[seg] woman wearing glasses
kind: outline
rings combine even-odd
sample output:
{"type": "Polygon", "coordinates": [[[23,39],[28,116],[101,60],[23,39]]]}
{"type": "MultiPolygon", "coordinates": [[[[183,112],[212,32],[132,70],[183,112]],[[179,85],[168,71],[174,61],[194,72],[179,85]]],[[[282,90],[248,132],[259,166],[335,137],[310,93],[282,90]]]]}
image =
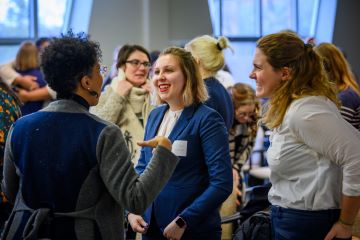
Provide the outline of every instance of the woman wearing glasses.
{"type": "Polygon", "coordinates": [[[150,86],[148,81],[148,77],[150,68],[150,56],[148,52],[144,47],[137,45],[124,45],[119,51],[117,64],[118,74],[112,81],[110,85],[106,87],[99,100],[99,104],[91,109],[93,113],[108,121],[113,122],[121,128],[127,144],[132,156],[132,160],[135,165],[140,155],[140,149],[136,142],[141,141],[144,136],[144,128],[149,113],[151,109],[150,100],[150,86]]]}

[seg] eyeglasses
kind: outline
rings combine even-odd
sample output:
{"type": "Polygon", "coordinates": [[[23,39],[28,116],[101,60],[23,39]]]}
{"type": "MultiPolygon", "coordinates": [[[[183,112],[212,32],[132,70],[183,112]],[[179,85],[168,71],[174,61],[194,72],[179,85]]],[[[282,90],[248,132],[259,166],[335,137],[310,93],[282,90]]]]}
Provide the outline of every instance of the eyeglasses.
{"type": "Polygon", "coordinates": [[[246,116],[250,118],[251,117],[255,116],[255,113],[253,112],[236,112],[236,115],[239,117],[245,117],[246,116]]]}
{"type": "Polygon", "coordinates": [[[144,62],[142,62],[138,60],[130,60],[125,62],[128,63],[135,67],[140,67],[140,65],[142,65],[146,68],[150,68],[151,67],[151,63],[146,61],[144,62]]]}
{"type": "Polygon", "coordinates": [[[101,67],[100,65],[99,71],[102,76],[105,76],[106,72],[107,74],[108,68],[108,67],[103,65],[101,67]]]}

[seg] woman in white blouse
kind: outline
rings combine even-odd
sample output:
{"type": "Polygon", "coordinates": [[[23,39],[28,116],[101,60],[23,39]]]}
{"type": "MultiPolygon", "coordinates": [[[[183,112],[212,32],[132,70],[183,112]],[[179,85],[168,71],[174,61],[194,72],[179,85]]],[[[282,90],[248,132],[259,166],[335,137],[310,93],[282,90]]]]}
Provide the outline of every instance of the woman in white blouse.
{"type": "Polygon", "coordinates": [[[320,58],[313,50],[311,45],[305,43],[295,34],[282,32],[265,36],[258,41],[253,61],[253,69],[249,76],[256,81],[256,96],[269,98],[269,109],[265,114],[263,120],[269,128],[273,130],[270,147],[268,151],[268,160],[271,171],[270,179],[272,183],[272,187],[269,193],[269,199],[272,204],[271,215],[273,239],[351,239],[352,226],[360,205],[360,134],[342,118],[337,106],[338,102],[336,95],[326,78],[320,58]]]}

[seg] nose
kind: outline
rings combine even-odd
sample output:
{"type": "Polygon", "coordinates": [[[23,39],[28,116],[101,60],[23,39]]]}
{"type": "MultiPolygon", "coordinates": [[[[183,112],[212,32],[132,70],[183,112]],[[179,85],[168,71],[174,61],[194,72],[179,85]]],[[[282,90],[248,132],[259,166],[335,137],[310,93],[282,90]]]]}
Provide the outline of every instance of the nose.
{"type": "Polygon", "coordinates": [[[251,79],[255,79],[256,78],[255,73],[254,71],[251,71],[249,75],[250,80],[251,79]]]}
{"type": "Polygon", "coordinates": [[[160,81],[164,81],[165,79],[165,77],[163,73],[161,71],[159,74],[159,77],[158,77],[160,81]]]}

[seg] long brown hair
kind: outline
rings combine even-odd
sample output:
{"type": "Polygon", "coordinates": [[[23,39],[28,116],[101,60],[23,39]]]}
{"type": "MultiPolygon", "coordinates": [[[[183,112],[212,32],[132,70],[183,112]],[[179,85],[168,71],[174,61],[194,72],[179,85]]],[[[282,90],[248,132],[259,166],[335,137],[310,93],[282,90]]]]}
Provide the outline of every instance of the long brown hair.
{"type": "Polygon", "coordinates": [[[360,97],[360,92],[359,87],[356,81],[353,73],[348,62],[343,54],[334,44],[328,43],[322,43],[315,47],[315,51],[322,57],[325,69],[329,80],[335,83],[339,92],[343,91],[349,87],[352,88],[360,97]]]}
{"type": "Polygon", "coordinates": [[[271,129],[278,127],[282,122],[287,109],[294,100],[307,96],[324,96],[338,105],[340,105],[333,87],[328,80],[320,58],[314,51],[312,45],[304,43],[296,34],[287,32],[282,32],[268,35],[258,40],[257,44],[257,48],[261,50],[265,55],[269,63],[276,72],[287,66],[290,70],[290,79],[286,81],[282,81],[281,85],[276,89],[269,101],[269,108],[266,112],[263,119],[264,123],[271,129]]]}

